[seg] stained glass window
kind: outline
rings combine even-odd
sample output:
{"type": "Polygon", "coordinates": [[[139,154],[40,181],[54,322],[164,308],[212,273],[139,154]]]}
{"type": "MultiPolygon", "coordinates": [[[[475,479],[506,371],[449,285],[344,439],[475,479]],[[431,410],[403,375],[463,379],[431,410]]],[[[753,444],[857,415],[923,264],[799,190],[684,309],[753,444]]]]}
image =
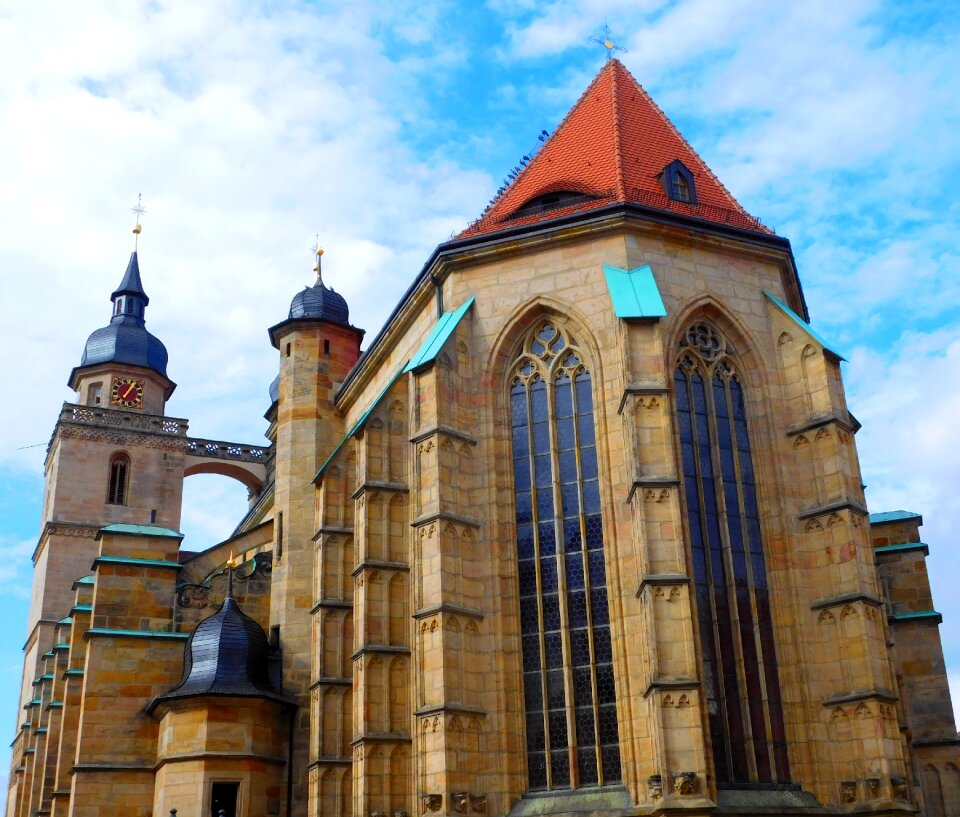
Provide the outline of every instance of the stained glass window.
{"type": "Polygon", "coordinates": [[[527,338],[523,352],[515,364],[511,401],[521,628],[529,787],[534,791],[599,786],[621,780],[618,728],[605,572],[599,484],[590,377],[575,342],[561,326],[545,321],[527,338]]]}
{"type": "Polygon", "coordinates": [[[781,698],[754,474],[748,431],[743,387],[730,343],[710,324],[698,321],[684,335],[674,377],[683,484],[691,549],[695,602],[703,661],[702,676],[710,724],[716,778],[719,783],[789,782],[781,698]]]}

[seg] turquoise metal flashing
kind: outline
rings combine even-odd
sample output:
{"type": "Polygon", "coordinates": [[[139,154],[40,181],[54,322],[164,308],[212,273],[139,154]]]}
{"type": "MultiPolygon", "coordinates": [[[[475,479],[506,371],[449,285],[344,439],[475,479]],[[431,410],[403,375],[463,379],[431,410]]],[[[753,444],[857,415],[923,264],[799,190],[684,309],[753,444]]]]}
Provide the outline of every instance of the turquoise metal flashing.
{"type": "Polygon", "coordinates": [[[926,543],[918,542],[916,543],[906,543],[875,547],[874,551],[881,554],[885,553],[915,551],[920,550],[929,555],[929,547],[926,543]]]}
{"type": "Polygon", "coordinates": [[[919,620],[933,620],[937,623],[942,622],[942,615],[938,612],[934,610],[924,611],[900,613],[895,613],[889,617],[894,621],[919,620]]]}
{"type": "Polygon", "coordinates": [[[82,612],[92,612],[92,605],[80,604],[82,605],[76,605],[71,609],[71,613],[82,612]]]}
{"type": "Polygon", "coordinates": [[[869,520],[870,524],[879,524],[896,521],[904,521],[910,519],[921,519],[921,515],[913,512],[901,510],[887,512],[873,513],[869,515],[869,520]]]}
{"type": "Polygon", "coordinates": [[[183,566],[177,562],[161,560],[153,560],[134,558],[106,556],[99,556],[94,559],[93,565],[102,564],[115,564],[145,567],[151,567],[179,569],[183,566]]]}
{"type": "Polygon", "coordinates": [[[82,677],[84,674],[84,670],[80,668],[73,668],[65,670],[63,674],[63,678],[72,677],[82,677]]]}
{"type": "Polygon", "coordinates": [[[404,371],[413,371],[434,361],[443,346],[452,334],[465,314],[474,303],[476,298],[471,298],[455,310],[443,313],[424,342],[408,363],[404,371]]]}
{"type": "Polygon", "coordinates": [[[143,525],[120,523],[103,526],[98,532],[95,539],[99,540],[103,534],[107,533],[118,534],[161,537],[182,539],[185,534],[169,529],[152,525],[143,525]]]}
{"type": "Polygon", "coordinates": [[[103,628],[91,628],[86,631],[85,635],[90,636],[106,636],[140,638],[171,639],[188,639],[191,633],[185,633],[164,631],[134,630],[103,628]]]}
{"type": "Polygon", "coordinates": [[[764,289],[763,294],[785,314],[790,318],[809,335],[826,350],[841,360],[847,360],[844,356],[839,353],[836,348],[820,335],[810,324],[805,321],[784,302],[764,289]]]}
{"type": "Polygon", "coordinates": [[[405,363],[395,374],[337,445],[333,451],[320,467],[313,479],[314,484],[320,479],[326,469],[332,462],[349,439],[357,434],[363,427],[376,407],[397,381],[407,370],[405,363]]]}
{"type": "Polygon", "coordinates": [[[603,269],[616,316],[621,319],[640,318],[652,319],[666,317],[667,313],[651,268],[649,265],[627,270],[604,264],[603,269]]]}
{"type": "Polygon", "coordinates": [[[71,625],[73,622],[73,618],[68,616],[68,617],[62,619],[58,621],[56,626],[67,625],[71,625]]]}

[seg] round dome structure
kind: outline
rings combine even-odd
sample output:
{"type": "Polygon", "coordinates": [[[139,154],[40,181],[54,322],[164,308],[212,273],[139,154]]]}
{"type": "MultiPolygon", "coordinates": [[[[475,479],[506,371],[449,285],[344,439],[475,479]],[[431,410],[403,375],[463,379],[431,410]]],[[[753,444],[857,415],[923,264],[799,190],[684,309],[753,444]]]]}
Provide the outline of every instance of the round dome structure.
{"type": "Polygon", "coordinates": [[[167,378],[168,354],[164,344],[156,337],[146,330],[144,313],[149,299],[142,286],[136,250],[131,256],[121,283],[111,296],[113,307],[109,324],[93,332],[86,341],[79,368],[87,367],[105,363],[118,363],[149,368],[167,378]]]}
{"type": "Polygon", "coordinates": [[[347,303],[341,295],[331,288],[326,287],[319,277],[317,281],[312,287],[306,287],[295,295],[291,302],[288,319],[304,319],[323,320],[349,327],[349,311],[347,303]]]}
{"type": "Polygon", "coordinates": [[[260,625],[242,611],[229,593],[218,611],[201,622],[190,636],[185,646],[183,675],[179,684],[160,698],[155,703],[175,699],[209,695],[259,697],[287,700],[274,688],[269,676],[269,646],[267,637],[260,625]]]}

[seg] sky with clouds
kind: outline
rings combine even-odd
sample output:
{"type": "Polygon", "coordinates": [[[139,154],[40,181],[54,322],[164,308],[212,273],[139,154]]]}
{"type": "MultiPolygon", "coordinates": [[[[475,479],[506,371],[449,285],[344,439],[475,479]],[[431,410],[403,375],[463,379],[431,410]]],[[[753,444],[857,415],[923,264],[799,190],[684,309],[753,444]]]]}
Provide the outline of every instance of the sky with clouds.
{"type": "MultiPolygon", "coordinates": [[[[521,0],[318,3],[209,0],[203,3],[0,0],[0,287],[4,312],[0,341],[0,365],[13,392],[0,402],[0,605],[7,623],[0,644],[0,703],[16,701],[33,548],[38,534],[44,448],[88,334],[109,320],[109,295],[122,276],[131,247],[132,206],[142,191],[146,208],[139,263],[150,301],[146,325],[170,350],[170,375],[179,385],[167,411],[190,420],[193,435],[259,443],[277,361],[265,329],[285,317],[291,295],[312,282],[310,246],[319,232],[326,280],[349,300],[352,322],[374,334],[435,246],[471,221],[544,128],[551,132],[603,63],[603,52],[590,42],[606,22],[627,51],[619,56],[748,211],[792,241],[814,325],[844,352],[849,405],[864,425],[857,438],[870,509],[920,511],[955,696],[960,695],[960,598],[951,592],[960,564],[953,533],[960,529],[960,263],[958,259],[960,164],[960,5],[930,1],[608,0],[521,0]]],[[[243,487],[217,477],[188,479],[183,528],[193,549],[227,536],[246,501],[243,487]]]]}

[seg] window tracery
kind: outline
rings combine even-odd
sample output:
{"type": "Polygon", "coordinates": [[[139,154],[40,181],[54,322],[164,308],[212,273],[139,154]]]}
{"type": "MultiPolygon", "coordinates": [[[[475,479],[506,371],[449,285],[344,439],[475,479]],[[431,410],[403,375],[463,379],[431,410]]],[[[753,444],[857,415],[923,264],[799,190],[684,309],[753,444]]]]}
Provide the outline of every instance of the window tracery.
{"type": "Polygon", "coordinates": [[[621,780],[620,757],[606,584],[591,378],[574,339],[557,322],[543,321],[527,337],[512,372],[511,403],[521,627],[529,788],[547,790],[601,785],[621,780]]]}
{"type": "Polygon", "coordinates": [[[711,324],[701,320],[691,325],[681,339],[674,380],[683,483],[702,662],[702,674],[710,724],[716,777],[719,783],[787,782],[789,778],[781,699],[757,496],[743,389],[734,350],[727,339],[711,324]]]}

